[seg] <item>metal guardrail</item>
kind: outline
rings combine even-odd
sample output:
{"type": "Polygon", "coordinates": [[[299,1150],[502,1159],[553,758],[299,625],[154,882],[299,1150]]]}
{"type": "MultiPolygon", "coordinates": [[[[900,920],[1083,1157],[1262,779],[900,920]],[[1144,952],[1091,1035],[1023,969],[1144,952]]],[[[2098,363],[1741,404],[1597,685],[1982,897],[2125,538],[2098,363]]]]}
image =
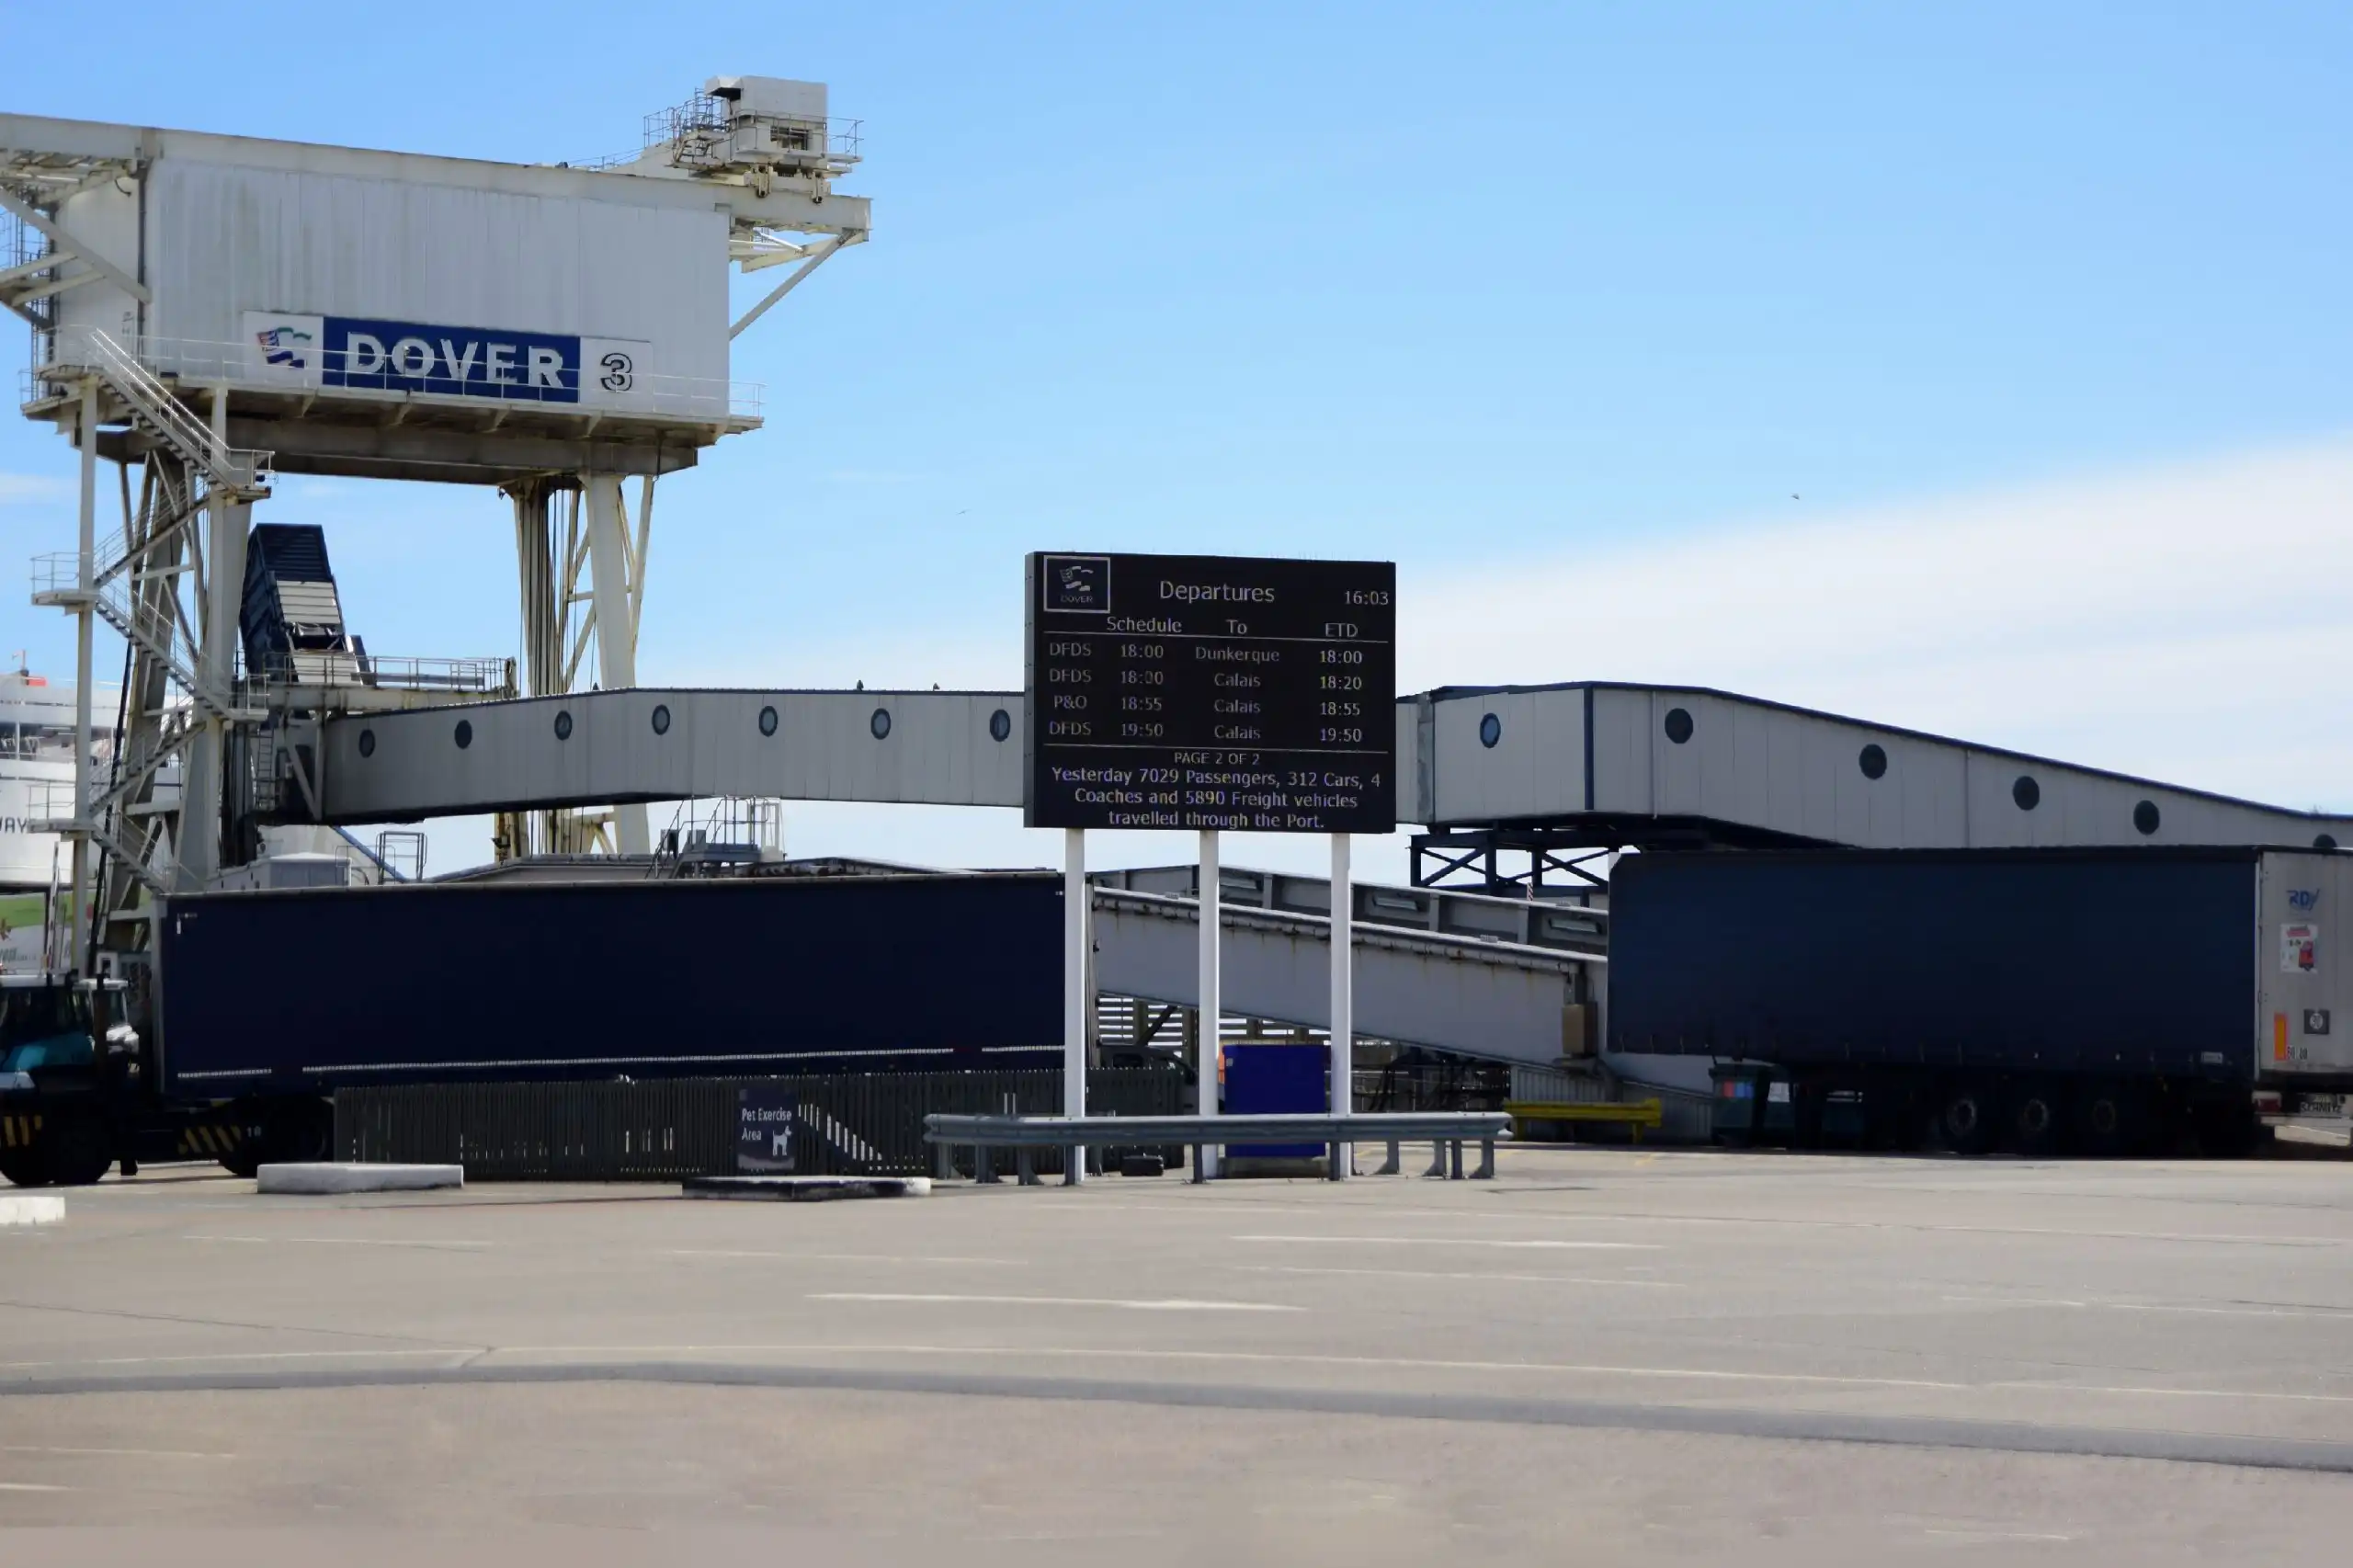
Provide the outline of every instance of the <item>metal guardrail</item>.
{"type": "Polygon", "coordinates": [[[939,1176],[951,1175],[949,1150],[956,1145],[974,1148],[982,1182],[995,1180],[986,1150],[1010,1147],[1022,1155],[1021,1179],[1026,1186],[1035,1181],[1029,1156],[1040,1149],[1064,1152],[1065,1184],[1072,1182],[1080,1165],[1072,1153],[1081,1148],[1180,1144],[1192,1150],[1193,1180],[1205,1180],[1202,1148],[1260,1144],[1323,1144],[1333,1154],[1332,1178],[1344,1176],[1338,1145],[1385,1142],[1390,1155],[1381,1174],[1396,1174],[1400,1167],[1399,1145],[1407,1142],[1431,1142],[1435,1159],[1427,1175],[1463,1178],[1463,1142],[1479,1142],[1483,1157],[1472,1179],[1491,1179],[1495,1173],[1495,1143],[1510,1136],[1511,1117],[1501,1112],[1396,1113],[1047,1117],[937,1114],[925,1117],[925,1140],[938,1150],[939,1176]]]}

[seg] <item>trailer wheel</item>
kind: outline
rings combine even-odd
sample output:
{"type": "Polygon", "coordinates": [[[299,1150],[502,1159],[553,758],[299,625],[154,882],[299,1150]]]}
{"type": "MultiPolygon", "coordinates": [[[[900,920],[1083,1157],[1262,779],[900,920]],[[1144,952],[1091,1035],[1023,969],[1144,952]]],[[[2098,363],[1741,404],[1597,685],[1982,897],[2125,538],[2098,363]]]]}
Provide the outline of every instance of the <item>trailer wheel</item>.
{"type": "Polygon", "coordinates": [[[2211,1100],[2192,1107],[2190,1120],[2199,1155],[2209,1158],[2226,1159],[2244,1159],[2256,1152],[2260,1126],[2250,1105],[2211,1100]]]}
{"type": "Polygon", "coordinates": [[[314,1163],[331,1158],[334,1129],[332,1107],[324,1100],[295,1100],[274,1105],[264,1118],[262,1142],[262,1160],[267,1163],[314,1163]]]}
{"type": "Polygon", "coordinates": [[[265,1157],[260,1140],[260,1128],[255,1120],[247,1119],[240,1122],[221,1124],[220,1131],[233,1136],[234,1142],[231,1151],[218,1156],[218,1163],[224,1171],[242,1179],[253,1179],[265,1157]]]}
{"type": "Polygon", "coordinates": [[[2045,1155],[2054,1153],[2060,1144],[2063,1125],[2059,1094],[2051,1085],[2034,1084],[2027,1085],[2017,1096],[2010,1108],[2008,1127],[2011,1146],[2021,1155],[2045,1155]]]}
{"type": "Polygon", "coordinates": [[[1963,1155],[1983,1154],[1991,1145],[1995,1124],[1992,1097],[1983,1085],[1964,1082],[1949,1087],[1939,1102],[1935,1119],[1936,1135],[1952,1153],[1963,1155]]]}
{"type": "Polygon", "coordinates": [[[100,1181],[113,1163],[112,1140],[104,1123],[93,1118],[78,1117],[52,1120],[43,1135],[42,1153],[50,1179],[58,1186],[87,1186],[100,1181]]]}
{"type": "Polygon", "coordinates": [[[14,1186],[20,1187],[40,1187],[50,1184],[47,1162],[40,1146],[11,1146],[0,1149],[0,1175],[14,1186]]]}
{"type": "Polygon", "coordinates": [[[2077,1098],[2074,1121],[2077,1143],[2086,1154],[2113,1158],[2127,1152],[2131,1138],[2131,1110],[2124,1093],[2114,1084],[2097,1083],[2085,1089],[2077,1098]]]}

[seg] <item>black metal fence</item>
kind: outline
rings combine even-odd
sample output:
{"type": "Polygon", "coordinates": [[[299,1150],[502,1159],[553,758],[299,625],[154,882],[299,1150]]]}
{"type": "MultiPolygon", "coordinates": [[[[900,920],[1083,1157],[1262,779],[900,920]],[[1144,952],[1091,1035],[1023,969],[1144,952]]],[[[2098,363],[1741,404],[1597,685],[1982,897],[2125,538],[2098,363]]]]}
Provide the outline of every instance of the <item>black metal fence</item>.
{"type": "MultiPolygon", "coordinates": [[[[340,1090],[335,1096],[335,1158],[348,1161],[461,1164],[469,1180],[668,1180],[735,1172],[739,1090],[753,1084],[798,1096],[792,1136],[793,1168],[805,1174],[920,1175],[933,1171],[934,1152],[923,1142],[923,1118],[932,1112],[1055,1114],[1063,1108],[1060,1072],[1027,1070],[615,1082],[431,1085],[340,1090]]],[[[1175,1115],[1188,1109],[1190,1092],[1176,1071],[1106,1068],[1088,1074],[1088,1109],[1103,1115],[1175,1115]]],[[[1040,1170],[1059,1170],[1059,1153],[1040,1154],[1040,1170]]]]}

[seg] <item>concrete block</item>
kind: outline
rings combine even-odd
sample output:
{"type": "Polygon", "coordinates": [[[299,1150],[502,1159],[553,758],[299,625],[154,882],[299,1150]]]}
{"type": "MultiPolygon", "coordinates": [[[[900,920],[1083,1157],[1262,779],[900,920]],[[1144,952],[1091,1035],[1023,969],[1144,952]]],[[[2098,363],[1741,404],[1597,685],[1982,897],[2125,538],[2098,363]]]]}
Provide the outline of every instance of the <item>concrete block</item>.
{"type": "Polygon", "coordinates": [[[257,1190],[262,1193],[315,1195],[463,1187],[463,1167],[456,1165],[417,1165],[301,1163],[260,1165],[257,1174],[257,1190]]]}
{"type": "Polygon", "coordinates": [[[60,1223],[65,1219],[65,1203],[63,1196],[52,1194],[0,1194],[0,1227],[60,1223]]]}
{"type": "Polygon", "coordinates": [[[690,1178],[682,1185],[683,1195],[689,1198],[779,1201],[820,1201],[848,1199],[919,1197],[930,1194],[931,1178],[922,1176],[752,1176],[690,1178]]]}

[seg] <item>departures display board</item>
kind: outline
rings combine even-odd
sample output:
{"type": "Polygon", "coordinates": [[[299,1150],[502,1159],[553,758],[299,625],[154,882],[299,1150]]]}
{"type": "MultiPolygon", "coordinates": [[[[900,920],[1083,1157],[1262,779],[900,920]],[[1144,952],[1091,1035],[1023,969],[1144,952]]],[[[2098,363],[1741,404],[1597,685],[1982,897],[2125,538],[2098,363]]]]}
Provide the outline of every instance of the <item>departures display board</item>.
{"type": "Polygon", "coordinates": [[[1389,562],[1038,551],[1028,558],[1026,824],[1044,827],[1188,829],[1312,833],[1388,833],[1395,827],[1394,564],[1389,562]]]}

